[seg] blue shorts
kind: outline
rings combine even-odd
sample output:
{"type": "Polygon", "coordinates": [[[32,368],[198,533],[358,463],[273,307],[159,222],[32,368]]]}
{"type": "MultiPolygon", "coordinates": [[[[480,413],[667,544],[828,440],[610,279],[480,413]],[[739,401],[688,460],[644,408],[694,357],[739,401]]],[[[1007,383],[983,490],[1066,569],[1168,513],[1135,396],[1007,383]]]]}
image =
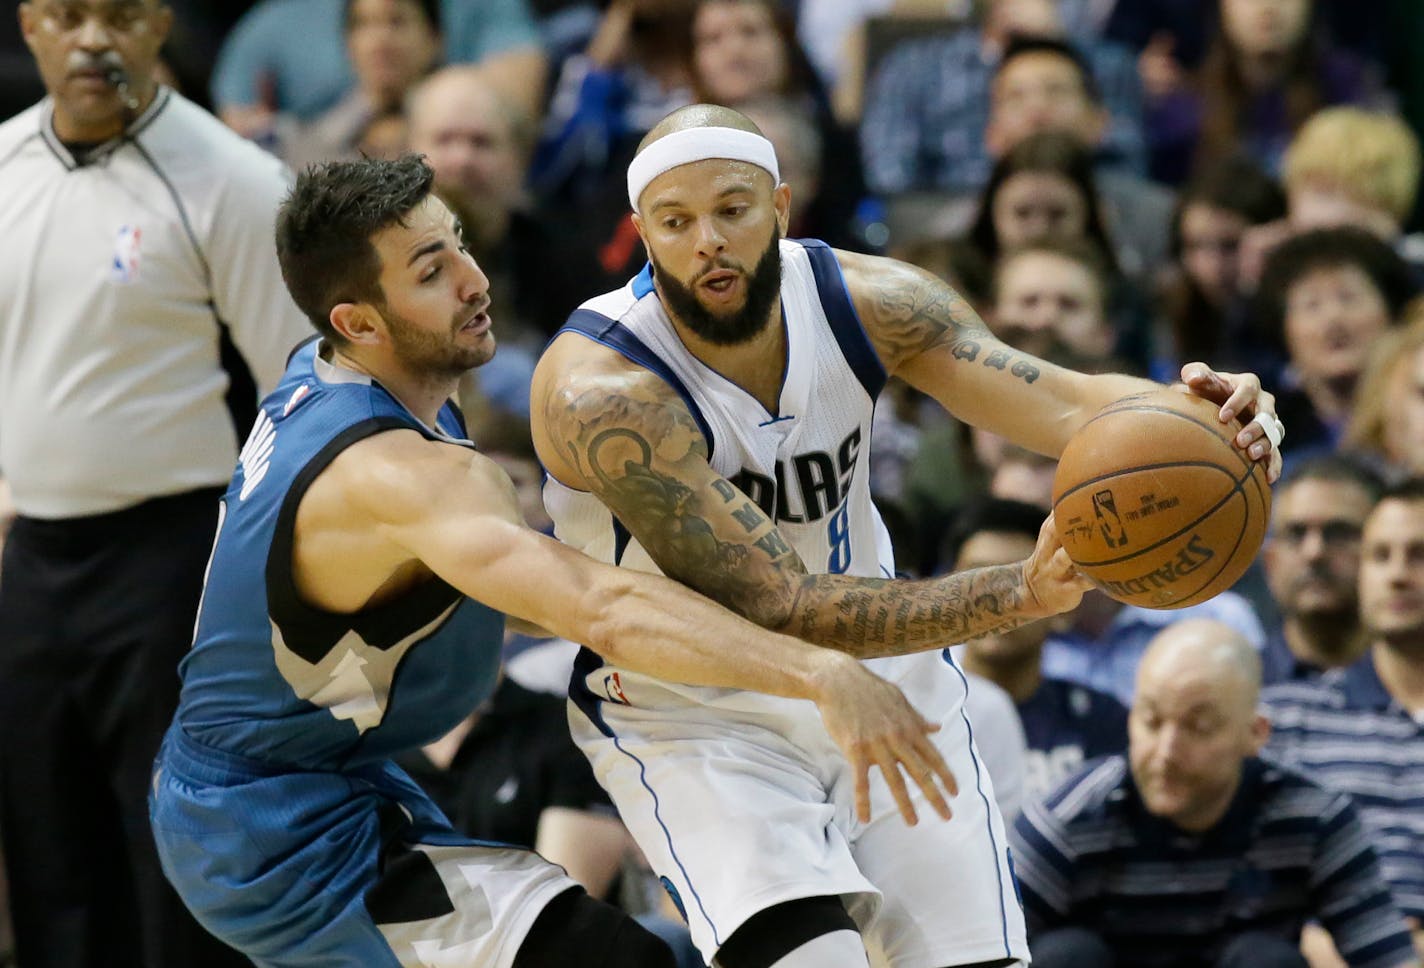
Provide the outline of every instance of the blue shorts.
{"type": "Polygon", "coordinates": [[[577,885],[558,867],[521,848],[472,840],[457,834],[427,795],[392,762],[379,763],[340,772],[282,770],[199,744],[175,725],[168,732],[156,762],[150,796],[150,816],[164,872],[203,927],[260,964],[290,968],[322,965],[423,966],[441,955],[468,964],[508,968],[535,917],[552,898],[577,885]]]}

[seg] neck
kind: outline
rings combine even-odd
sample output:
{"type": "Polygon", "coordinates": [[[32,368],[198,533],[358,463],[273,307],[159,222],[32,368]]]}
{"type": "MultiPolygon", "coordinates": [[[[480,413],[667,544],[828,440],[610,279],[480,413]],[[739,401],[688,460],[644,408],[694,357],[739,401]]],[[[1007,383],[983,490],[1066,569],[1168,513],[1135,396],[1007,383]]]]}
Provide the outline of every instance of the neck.
{"type": "Polygon", "coordinates": [[[1417,716],[1424,711],[1424,647],[1419,643],[1414,643],[1412,648],[1406,649],[1390,643],[1377,641],[1372,650],[1372,656],[1376,671],[1383,685],[1392,698],[1412,716],[1417,716]]]}
{"type": "Polygon", "coordinates": [[[1302,381],[1301,387],[1318,415],[1327,423],[1337,423],[1343,420],[1349,415],[1357,381],[1355,377],[1342,377],[1334,379],[1307,379],[1302,381]]]}
{"type": "Polygon", "coordinates": [[[769,413],[776,414],[779,406],[780,392],[787,364],[787,345],[779,298],[772,306],[767,322],[757,334],[745,342],[733,345],[721,345],[704,339],[669,311],[669,315],[682,342],[697,359],[756,398],[769,413]]]}
{"type": "Polygon", "coordinates": [[[1365,645],[1359,634],[1359,625],[1354,615],[1346,613],[1323,613],[1307,615],[1295,615],[1286,619],[1282,628],[1284,639],[1290,651],[1297,659],[1322,669],[1326,669],[1349,665],[1363,653],[1365,645]]]}
{"type": "Polygon", "coordinates": [[[349,347],[344,351],[331,347],[331,363],[371,377],[388,391],[408,410],[427,427],[434,428],[441,407],[455,392],[459,381],[435,377],[419,377],[400,372],[399,367],[377,368],[349,355],[349,347]]]}
{"type": "Polygon", "coordinates": [[[53,116],[54,134],[63,142],[72,143],[76,142],[97,143],[108,141],[121,135],[132,121],[147,109],[158,93],[158,86],[152,82],[142,83],[134,80],[128,89],[128,97],[133,99],[134,107],[125,106],[120,111],[101,120],[86,121],[73,117],[59,100],[54,101],[53,116]]]}
{"type": "Polygon", "coordinates": [[[965,670],[988,680],[1003,688],[1017,704],[1021,704],[1033,696],[1042,684],[1041,653],[1036,650],[1026,656],[1000,660],[990,660],[979,654],[972,648],[965,648],[962,664],[965,670]]]}
{"type": "Polygon", "coordinates": [[[1239,63],[1241,75],[1247,86],[1254,90],[1261,90],[1274,86],[1283,76],[1285,64],[1285,55],[1275,52],[1265,52],[1241,56],[1239,63]]]}

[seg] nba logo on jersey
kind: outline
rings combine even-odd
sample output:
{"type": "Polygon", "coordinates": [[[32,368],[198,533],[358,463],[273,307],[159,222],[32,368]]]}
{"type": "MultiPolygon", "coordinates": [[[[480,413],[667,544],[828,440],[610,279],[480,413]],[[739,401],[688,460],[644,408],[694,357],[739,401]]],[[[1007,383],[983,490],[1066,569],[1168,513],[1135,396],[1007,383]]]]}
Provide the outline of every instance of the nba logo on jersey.
{"type": "Polygon", "coordinates": [[[124,225],[119,228],[113,258],[111,264],[111,278],[117,283],[129,283],[137,279],[139,264],[139,251],[141,232],[137,226],[124,225]]]}

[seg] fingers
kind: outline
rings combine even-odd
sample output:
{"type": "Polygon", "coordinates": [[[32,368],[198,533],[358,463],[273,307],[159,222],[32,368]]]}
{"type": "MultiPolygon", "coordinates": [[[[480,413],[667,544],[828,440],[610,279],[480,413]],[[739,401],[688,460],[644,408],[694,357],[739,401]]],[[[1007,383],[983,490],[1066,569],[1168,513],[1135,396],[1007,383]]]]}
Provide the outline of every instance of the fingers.
{"type": "Polygon", "coordinates": [[[906,824],[912,826],[916,825],[918,819],[900,769],[900,758],[887,749],[882,747],[877,752],[875,761],[881,772],[882,776],[892,795],[906,824]]]}

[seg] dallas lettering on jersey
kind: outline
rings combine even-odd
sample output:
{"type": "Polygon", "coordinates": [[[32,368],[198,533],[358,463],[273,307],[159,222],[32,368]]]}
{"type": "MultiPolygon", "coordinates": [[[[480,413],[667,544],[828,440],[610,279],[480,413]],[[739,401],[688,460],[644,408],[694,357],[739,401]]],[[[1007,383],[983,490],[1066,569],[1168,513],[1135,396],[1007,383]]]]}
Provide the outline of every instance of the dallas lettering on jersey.
{"type": "Polygon", "coordinates": [[[861,438],[858,426],[839,445],[834,458],[825,452],[815,451],[793,456],[790,460],[794,481],[800,498],[799,513],[791,507],[787,492],[786,461],[775,461],[774,479],[745,468],[731,478],[732,483],[755,502],[767,516],[779,523],[814,523],[840,506],[848,493],[855,469],[861,438]]]}

